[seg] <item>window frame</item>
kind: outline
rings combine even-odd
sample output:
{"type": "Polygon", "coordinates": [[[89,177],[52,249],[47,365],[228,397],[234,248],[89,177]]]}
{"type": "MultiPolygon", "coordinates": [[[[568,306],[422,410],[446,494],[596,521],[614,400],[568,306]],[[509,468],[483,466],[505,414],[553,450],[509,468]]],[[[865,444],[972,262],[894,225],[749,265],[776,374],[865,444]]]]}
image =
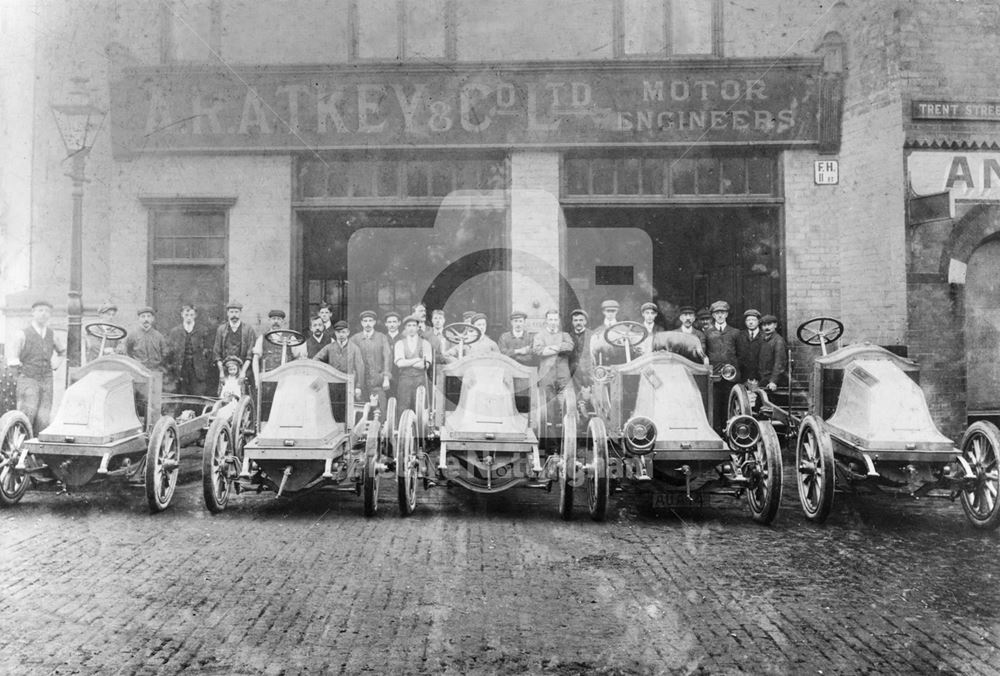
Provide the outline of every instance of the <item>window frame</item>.
{"type": "Polygon", "coordinates": [[[359,55],[359,2],[364,0],[350,0],[348,17],[350,36],[348,51],[349,62],[372,63],[399,62],[424,62],[431,59],[453,62],[457,60],[456,9],[455,0],[444,0],[444,42],[442,55],[431,57],[422,55],[416,56],[407,54],[407,30],[406,11],[408,1],[417,4],[421,0],[395,0],[396,8],[397,36],[396,57],[363,57],[359,55]]]}
{"type": "Polygon", "coordinates": [[[705,0],[711,3],[711,53],[676,53],[673,48],[672,33],[672,24],[673,4],[672,0],[661,0],[664,8],[664,19],[662,28],[664,49],[660,52],[627,53],[625,49],[625,0],[614,0],[613,21],[613,58],[626,60],[671,59],[695,59],[718,58],[723,56],[723,46],[722,31],[723,19],[722,0],[705,0]]]}

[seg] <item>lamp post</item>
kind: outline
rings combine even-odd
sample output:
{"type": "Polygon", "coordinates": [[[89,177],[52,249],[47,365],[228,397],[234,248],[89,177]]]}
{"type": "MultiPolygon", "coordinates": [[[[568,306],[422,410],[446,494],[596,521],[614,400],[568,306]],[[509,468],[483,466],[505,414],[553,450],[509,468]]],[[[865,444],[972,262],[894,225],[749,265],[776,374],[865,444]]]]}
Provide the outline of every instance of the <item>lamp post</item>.
{"type": "Polygon", "coordinates": [[[70,272],[67,312],[68,319],[67,360],[68,367],[79,367],[81,363],[82,341],[81,329],[83,309],[82,296],[82,238],[83,192],[86,159],[107,114],[92,102],[85,77],[75,77],[71,79],[73,86],[65,102],[51,104],[53,115],[67,153],[67,159],[71,160],[70,170],[66,175],[72,179],[73,210],[71,235],[70,272]]]}

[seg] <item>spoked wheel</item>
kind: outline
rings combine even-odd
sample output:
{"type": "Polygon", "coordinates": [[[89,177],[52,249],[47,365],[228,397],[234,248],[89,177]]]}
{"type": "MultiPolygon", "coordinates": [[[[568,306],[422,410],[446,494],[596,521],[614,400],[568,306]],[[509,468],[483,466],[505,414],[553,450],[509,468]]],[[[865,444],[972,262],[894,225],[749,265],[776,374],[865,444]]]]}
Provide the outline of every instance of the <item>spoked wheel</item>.
{"type": "Polygon", "coordinates": [[[563,430],[561,454],[561,461],[559,471],[559,513],[563,520],[569,520],[573,517],[574,489],[576,484],[577,440],[577,424],[575,412],[568,412],[563,419],[563,430]]]}
{"type": "Polygon", "coordinates": [[[362,478],[363,512],[366,517],[375,516],[378,507],[379,475],[378,466],[380,462],[379,449],[380,423],[376,422],[371,422],[368,427],[365,451],[363,458],[362,478]]]}
{"type": "Polygon", "coordinates": [[[156,422],[148,444],[145,471],[145,491],[151,513],[157,513],[167,508],[174,493],[179,473],[179,455],[180,451],[177,427],[172,416],[163,416],[156,422]]]}
{"type": "Polygon", "coordinates": [[[389,453],[393,452],[396,442],[394,433],[397,428],[397,401],[395,397],[389,397],[386,403],[385,417],[382,423],[381,433],[383,438],[383,445],[389,453]]]}
{"type": "Polygon", "coordinates": [[[966,484],[960,495],[963,509],[967,517],[974,527],[987,530],[996,528],[1000,523],[1000,500],[997,495],[1000,490],[1000,466],[998,466],[998,453],[1000,453],[1000,430],[993,424],[987,421],[978,421],[968,428],[962,439],[961,450],[973,473],[972,481],[966,484]]]}
{"type": "Polygon", "coordinates": [[[230,432],[232,448],[231,452],[241,460],[244,446],[256,433],[256,409],[252,395],[244,395],[240,399],[231,420],[231,428],[230,432]]]}
{"type": "Polygon", "coordinates": [[[399,424],[395,455],[399,510],[401,516],[407,516],[413,513],[416,507],[416,491],[418,475],[416,460],[416,417],[412,411],[408,410],[403,412],[399,424]]]}
{"type": "Polygon", "coordinates": [[[25,441],[32,437],[31,423],[25,415],[19,411],[15,410],[5,413],[0,419],[0,505],[11,506],[20,501],[27,489],[29,482],[27,473],[16,469],[25,441]]]}
{"type": "Polygon", "coordinates": [[[213,513],[219,513],[225,509],[233,489],[233,477],[231,463],[236,461],[234,453],[237,443],[230,426],[225,420],[218,418],[211,423],[207,433],[203,450],[202,474],[203,492],[206,507],[213,513]]]}
{"type": "Polygon", "coordinates": [[[416,389],[415,396],[415,432],[417,440],[426,438],[426,433],[428,422],[427,391],[426,387],[422,385],[416,389]]]}
{"type": "Polygon", "coordinates": [[[745,386],[741,384],[735,384],[730,391],[728,406],[728,414],[727,419],[742,415],[752,415],[749,398],[749,395],[745,386]]]}
{"type": "Polygon", "coordinates": [[[835,481],[833,443],[822,422],[810,415],[806,415],[801,424],[796,446],[796,462],[798,491],[803,510],[807,519],[821,524],[828,517],[833,504],[835,481]]]}
{"type": "Polygon", "coordinates": [[[586,479],[589,512],[592,519],[596,521],[602,521],[606,518],[609,494],[609,457],[607,431],[603,422],[600,418],[592,418],[588,426],[587,447],[591,468],[586,479]]]}
{"type": "Polygon", "coordinates": [[[755,471],[747,495],[748,503],[754,520],[760,523],[769,524],[774,520],[780,505],[783,478],[779,439],[771,423],[759,422],[760,432],[760,440],[752,451],[755,457],[755,471]]]}

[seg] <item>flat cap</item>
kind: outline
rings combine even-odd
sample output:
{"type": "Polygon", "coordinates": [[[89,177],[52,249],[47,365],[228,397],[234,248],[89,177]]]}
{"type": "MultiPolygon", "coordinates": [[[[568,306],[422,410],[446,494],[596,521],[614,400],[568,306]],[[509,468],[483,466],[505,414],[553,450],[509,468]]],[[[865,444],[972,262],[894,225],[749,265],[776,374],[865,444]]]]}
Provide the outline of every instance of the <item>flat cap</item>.
{"type": "Polygon", "coordinates": [[[137,311],[137,315],[141,315],[147,313],[155,315],[154,308],[147,306],[141,308],[137,311]]]}
{"type": "Polygon", "coordinates": [[[696,314],[696,311],[694,307],[689,305],[686,305],[679,308],[678,314],[696,314]]]}
{"type": "Polygon", "coordinates": [[[386,313],[383,321],[387,321],[389,319],[394,317],[398,320],[400,319],[400,315],[399,313],[394,311],[389,311],[391,312],[386,313]]]}
{"type": "Polygon", "coordinates": [[[118,308],[116,305],[110,302],[105,302],[100,305],[98,309],[98,314],[102,314],[108,312],[113,311],[117,312],[118,308]]]}
{"type": "Polygon", "coordinates": [[[470,319],[470,323],[474,323],[480,320],[488,321],[488,318],[486,314],[481,312],[478,312],[473,314],[473,315],[470,319]]]}
{"type": "Polygon", "coordinates": [[[226,305],[226,309],[235,309],[242,310],[244,305],[238,301],[232,300],[226,305]]]}
{"type": "Polygon", "coordinates": [[[778,320],[776,316],[770,314],[764,315],[761,319],[761,324],[778,323],[778,320]]]}
{"type": "Polygon", "coordinates": [[[571,317],[579,315],[583,316],[585,319],[589,320],[589,314],[584,310],[580,308],[576,308],[571,313],[571,317]]]}
{"type": "Polygon", "coordinates": [[[647,309],[656,312],[660,311],[658,307],[654,302],[645,302],[640,307],[640,313],[646,311],[647,309]]]}
{"type": "Polygon", "coordinates": [[[283,319],[287,316],[284,311],[279,309],[273,309],[269,311],[268,316],[269,318],[278,317],[283,319]]]}
{"type": "Polygon", "coordinates": [[[711,318],[711,311],[707,308],[701,308],[697,313],[696,319],[707,319],[711,318]]]}
{"type": "Polygon", "coordinates": [[[510,313],[510,319],[513,320],[518,318],[525,319],[527,318],[527,314],[523,311],[517,310],[510,313]]]}
{"type": "Polygon", "coordinates": [[[712,303],[710,307],[710,312],[715,313],[713,312],[722,311],[729,312],[730,308],[729,304],[726,301],[720,300],[712,303]]]}
{"type": "Polygon", "coordinates": [[[360,313],[360,319],[371,318],[377,320],[377,315],[374,311],[370,310],[365,310],[360,313]]]}
{"type": "Polygon", "coordinates": [[[757,317],[759,320],[761,317],[761,313],[755,309],[751,308],[744,311],[744,317],[748,317],[753,316],[757,317]]]}
{"type": "Polygon", "coordinates": [[[471,321],[471,318],[477,314],[475,311],[464,311],[462,315],[463,322],[467,323],[471,321]]]}
{"type": "Polygon", "coordinates": [[[51,309],[53,308],[53,304],[46,300],[39,299],[33,302],[31,306],[31,309],[41,306],[47,307],[51,309]]]}
{"type": "Polygon", "coordinates": [[[349,323],[344,320],[339,320],[333,324],[333,331],[345,330],[349,330],[349,323]]]}
{"type": "Polygon", "coordinates": [[[601,302],[601,310],[613,309],[617,310],[620,307],[618,301],[611,299],[601,302]]]}
{"type": "Polygon", "coordinates": [[[418,324],[421,322],[420,316],[414,313],[407,316],[403,318],[402,323],[404,326],[411,323],[418,324]]]}

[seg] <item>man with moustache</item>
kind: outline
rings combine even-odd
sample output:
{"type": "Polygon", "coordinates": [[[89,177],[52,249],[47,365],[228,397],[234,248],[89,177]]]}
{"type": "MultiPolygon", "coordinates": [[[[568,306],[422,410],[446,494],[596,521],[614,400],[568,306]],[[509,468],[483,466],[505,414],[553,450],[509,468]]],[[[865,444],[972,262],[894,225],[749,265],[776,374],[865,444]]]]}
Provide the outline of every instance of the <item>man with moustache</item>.
{"type": "Polygon", "coordinates": [[[763,335],[758,358],[758,370],[760,386],[772,392],[776,391],[779,387],[787,382],[787,344],[781,335],[776,332],[778,320],[775,315],[765,315],[761,321],[763,335]]]}
{"type": "Polygon", "coordinates": [[[323,320],[317,314],[310,318],[310,330],[303,345],[306,357],[311,359],[327,344],[333,340],[332,332],[329,336],[325,333],[323,326],[323,320]]]}
{"type": "Polygon", "coordinates": [[[694,306],[682,306],[679,311],[679,315],[678,319],[680,324],[677,331],[687,335],[691,335],[697,338],[701,344],[701,348],[703,355],[703,361],[705,365],[709,364],[707,353],[707,344],[705,334],[699,329],[695,327],[696,315],[694,306]]]}
{"type": "Polygon", "coordinates": [[[217,328],[213,349],[213,355],[217,365],[220,383],[224,378],[223,361],[227,356],[235,356],[241,359],[242,364],[239,377],[245,379],[247,371],[251,364],[252,350],[256,340],[256,334],[253,329],[241,321],[242,304],[237,301],[230,301],[226,308],[227,321],[217,328]]]}
{"type": "Polygon", "coordinates": [[[593,333],[587,326],[589,317],[585,310],[577,308],[571,312],[571,330],[569,334],[573,344],[573,349],[568,356],[568,363],[573,381],[579,395],[581,388],[589,387],[591,383],[592,367],[589,348],[593,333]]]}
{"type": "MultiPolygon", "coordinates": [[[[86,344],[86,362],[89,363],[101,356],[112,354],[116,352],[119,340],[106,340],[87,334],[85,338],[86,344]],[[103,342],[103,352],[100,350],[103,342]]],[[[114,324],[118,309],[116,305],[107,301],[98,308],[98,322],[105,324],[114,324]]]]}
{"type": "Polygon", "coordinates": [[[160,332],[153,327],[155,319],[155,313],[152,307],[143,307],[138,311],[139,327],[131,332],[124,340],[124,350],[127,355],[140,362],[149,370],[163,371],[170,354],[170,348],[166,339],[160,332]]]}
{"type": "Polygon", "coordinates": [[[397,411],[401,412],[408,409],[415,410],[417,388],[421,385],[426,385],[427,377],[426,368],[434,360],[432,349],[428,341],[418,335],[419,318],[412,315],[405,318],[404,323],[404,336],[394,344],[394,362],[399,371],[399,379],[396,390],[397,404],[397,411]]]}
{"type": "MultiPolygon", "coordinates": [[[[298,352],[289,347],[276,345],[265,339],[265,334],[256,338],[252,353],[254,378],[258,380],[261,373],[273,370],[282,364],[283,354],[285,362],[292,360],[298,356],[298,352]]],[[[269,327],[268,332],[285,329],[285,311],[278,309],[272,309],[268,314],[269,327]]]]}
{"type": "Polygon", "coordinates": [[[57,355],[62,358],[66,353],[65,339],[57,338],[52,329],[48,328],[52,307],[48,301],[38,300],[31,305],[31,323],[21,331],[15,333],[7,355],[8,369],[16,381],[16,408],[26,416],[35,435],[49,425],[53,395],[53,372],[58,366],[52,358],[57,355]]]}
{"type": "Polygon", "coordinates": [[[176,379],[178,393],[199,396],[210,396],[208,378],[210,374],[212,339],[210,328],[197,321],[197,310],[193,304],[183,304],[181,311],[181,323],[170,330],[167,337],[170,348],[170,369],[176,379]]]}
{"type": "Polygon", "coordinates": [[[739,381],[737,342],[739,331],[727,323],[730,306],[726,301],[718,300],[710,306],[713,322],[706,331],[707,354],[711,366],[717,370],[726,365],[731,365],[736,368],[737,372],[733,381],[718,379],[715,383],[714,393],[715,407],[714,423],[717,429],[723,429],[727,421],[728,397],[734,383],[739,381]]]}
{"type": "Polygon", "coordinates": [[[379,409],[384,415],[391,377],[392,365],[392,349],[386,335],[374,329],[378,315],[370,309],[360,313],[361,331],[350,337],[350,341],[359,348],[364,364],[364,380],[361,384],[363,401],[368,401],[374,394],[378,402],[379,409]]]}

